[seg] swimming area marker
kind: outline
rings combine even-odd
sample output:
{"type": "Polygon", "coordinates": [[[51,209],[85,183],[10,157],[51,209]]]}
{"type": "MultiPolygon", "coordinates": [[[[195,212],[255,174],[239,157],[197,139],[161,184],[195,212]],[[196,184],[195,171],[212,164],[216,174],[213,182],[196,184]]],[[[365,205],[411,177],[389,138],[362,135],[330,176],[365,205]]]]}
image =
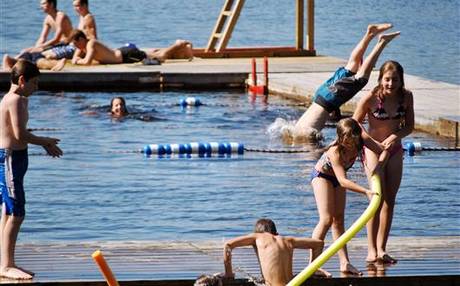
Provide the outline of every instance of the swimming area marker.
{"type": "Polygon", "coordinates": [[[107,263],[100,250],[96,250],[92,255],[92,257],[96,263],[99,267],[106,281],[109,286],[119,286],[119,284],[107,263]]]}
{"type": "Polygon", "coordinates": [[[324,263],[339,250],[356,235],[374,215],[380,205],[381,199],[381,194],[382,194],[380,177],[377,175],[373,175],[371,178],[371,190],[377,193],[377,194],[373,196],[369,205],[362,215],[358,218],[348,230],[344,233],[319,256],[311,263],[300,273],[293,278],[286,286],[300,286],[307,279],[314,274],[316,270],[320,268],[324,263]]]}

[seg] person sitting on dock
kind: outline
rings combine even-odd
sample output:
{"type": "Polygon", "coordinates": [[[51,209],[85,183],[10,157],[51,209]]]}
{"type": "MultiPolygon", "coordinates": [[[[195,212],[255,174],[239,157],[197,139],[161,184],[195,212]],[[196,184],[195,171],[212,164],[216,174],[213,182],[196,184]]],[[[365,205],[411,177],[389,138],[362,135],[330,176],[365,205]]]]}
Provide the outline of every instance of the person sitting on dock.
{"type": "Polygon", "coordinates": [[[292,265],[293,263],[293,252],[295,248],[306,249],[312,249],[313,254],[318,257],[324,244],[322,240],[310,238],[306,238],[284,237],[278,234],[276,228],[275,223],[269,219],[259,219],[255,225],[254,232],[243,236],[237,237],[226,242],[224,246],[224,254],[225,278],[234,278],[234,274],[232,270],[232,250],[237,247],[249,246],[253,246],[259,261],[262,275],[267,285],[286,285],[293,277],[292,265]]]}
{"type": "Polygon", "coordinates": [[[27,48],[21,51],[19,56],[25,53],[43,53],[45,58],[53,59],[72,58],[75,48],[74,46],[68,44],[68,40],[72,31],[72,24],[70,18],[64,12],[57,10],[57,0],[41,0],[40,5],[42,9],[47,15],[43,22],[43,29],[34,47],[27,48]],[[54,37],[48,40],[46,40],[51,29],[55,31],[54,37]],[[53,57],[49,56],[53,55],[53,57]]]}
{"type": "Polygon", "coordinates": [[[384,31],[392,28],[392,24],[384,23],[386,24],[372,24],[368,26],[364,36],[353,50],[346,66],[338,68],[332,77],[320,86],[315,93],[312,104],[296,123],[292,132],[293,142],[309,142],[311,138],[316,138],[312,134],[320,132],[324,127],[326,122],[329,118],[331,113],[335,113],[336,117],[340,118],[340,107],[358,93],[367,84],[372,70],[375,65],[378,58],[386,45],[394,38],[401,33],[397,32],[383,35],[380,36],[376,45],[363,62],[362,59],[367,48],[370,42],[375,36],[384,31]]]}
{"type": "Polygon", "coordinates": [[[110,64],[133,63],[142,61],[145,59],[155,59],[162,63],[167,59],[189,59],[193,57],[192,46],[190,42],[183,40],[178,40],[172,45],[166,48],[142,51],[132,44],[116,49],[112,49],[108,47],[101,42],[95,39],[88,39],[84,33],[80,30],[74,30],[71,34],[70,39],[77,48],[75,55],[72,60],[72,63],[77,65],[106,64],[110,64]],[[83,58],[78,55],[84,55],[83,58]]]}
{"type": "Polygon", "coordinates": [[[84,32],[87,38],[90,39],[97,39],[97,33],[96,24],[94,16],[89,10],[88,4],[88,0],[74,0],[73,2],[73,6],[75,10],[79,16],[79,20],[78,29],[84,32]]]}

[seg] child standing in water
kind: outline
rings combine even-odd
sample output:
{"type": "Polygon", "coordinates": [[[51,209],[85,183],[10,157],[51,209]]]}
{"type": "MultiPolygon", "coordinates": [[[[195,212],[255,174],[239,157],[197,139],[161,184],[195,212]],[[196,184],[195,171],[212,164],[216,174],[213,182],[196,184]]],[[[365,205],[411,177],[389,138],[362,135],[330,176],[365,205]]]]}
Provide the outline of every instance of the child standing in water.
{"type": "MultiPolygon", "coordinates": [[[[332,234],[334,240],[338,239],[344,232],[344,216],[346,197],[346,189],[356,192],[364,194],[370,197],[376,193],[371,191],[348,179],[346,175],[347,170],[352,167],[357,157],[361,156],[364,146],[380,155],[378,161],[371,173],[378,172],[385,163],[388,156],[388,152],[383,150],[381,146],[364,132],[362,130],[358,122],[351,118],[346,118],[338,122],[337,129],[337,138],[327,149],[317,163],[314,168],[311,175],[311,181],[319,215],[319,221],[312,234],[312,238],[324,240],[329,229],[332,227],[332,234]]],[[[345,245],[338,253],[340,262],[340,272],[356,275],[361,275],[363,274],[350,263],[346,247],[345,245]]],[[[320,270],[324,276],[330,276],[330,273],[324,270],[320,270]]],[[[310,262],[314,260],[317,256],[312,253],[310,262]]]]}
{"type": "Polygon", "coordinates": [[[316,134],[322,130],[331,113],[340,114],[340,107],[354,96],[366,85],[379,56],[387,44],[394,38],[401,33],[397,32],[380,35],[377,43],[369,55],[362,61],[364,54],[372,39],[379,34],[391,28],[392,24],[387,23],[383,24],[370,24],[365,34],[352,52],[346,66],[338,68],[331,78],[319,87],[315,93],[312,104],[296,123],[293,129],[292,134],[294,142],[309,142],[313,138],[317,138],[316,134]]]}

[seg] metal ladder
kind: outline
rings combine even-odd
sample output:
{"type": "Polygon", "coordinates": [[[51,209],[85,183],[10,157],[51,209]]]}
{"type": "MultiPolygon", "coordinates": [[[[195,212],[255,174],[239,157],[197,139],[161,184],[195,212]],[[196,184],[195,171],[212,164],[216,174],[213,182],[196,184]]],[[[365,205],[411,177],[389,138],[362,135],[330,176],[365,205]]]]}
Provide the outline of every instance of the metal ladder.
{"type": "Polygon", "coordinates": [[[217,20],[216,24],[212,33],[209,39],[205,52],[220,52],[225,49],[230,39],[231,35],[239,17],[241,11],[243,7],[245,0],[226,0],[226,1],[217,20]]]}

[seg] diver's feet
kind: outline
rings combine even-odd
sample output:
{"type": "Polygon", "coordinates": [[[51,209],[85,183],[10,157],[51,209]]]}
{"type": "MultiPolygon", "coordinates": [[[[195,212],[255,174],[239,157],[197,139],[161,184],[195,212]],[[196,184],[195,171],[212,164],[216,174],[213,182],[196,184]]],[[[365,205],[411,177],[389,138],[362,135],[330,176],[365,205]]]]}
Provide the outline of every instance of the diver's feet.
{"type": "Polygon", "coordinates": [[[392,33],[380,35],[379,37],[379,41],[383,41],[384,44],[388,44],[391,40],[400,35],[400,31],[392,33]]]}
{"type": "Polygon", "coordinates": [[[0,270],[0,276],[5,278],[17,280],[28,280],[33,278],[33,275],[29,274],[28,271],[22,270],[18,268],[14,267],[6,267],[0,270]]]}
{"type": "Polygon", "coordinates": [[[377,258],[377,262],[384,264],[395,264],[399,261],[398,260],[385,253],[386,254],[381,255],[377,258]]]}
{"type": "Polygon", "coordinates": [[[394,26],[390,23],[383,23],[381,24],[372,24],[368,25],[367,30],[367,34],[374,36],[375,36],[380,33],[393,27],[394,26]]]}
{"type": "Polygon", "coordinates": [[[354,267],[351,263],[347,262],[348,263],[341,264],[340,271],[345,274],[349,274],[358,276],[362,276],[363,274],[363,273],[354,267]]]}
{"type": "Polygon", "coordinates": [[[57,62],[55,66],[50,69],[53,71],[60,71],[64,68],[66,60],[64,57],[63,59],[61,59],[57,62]]]}

